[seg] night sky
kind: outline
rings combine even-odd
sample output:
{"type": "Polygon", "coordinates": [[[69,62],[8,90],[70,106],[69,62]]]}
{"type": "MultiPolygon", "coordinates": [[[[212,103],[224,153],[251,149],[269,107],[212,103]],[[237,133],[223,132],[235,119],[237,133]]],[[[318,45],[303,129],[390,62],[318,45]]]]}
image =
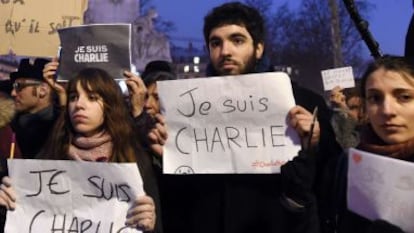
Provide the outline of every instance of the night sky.
{"type": "MultiPolygon", "coordinates": [[[[368,20],[370,24],[370,29],[374,37],[379,43],[383,53],[398,55],[403,55],[404,50],[405,36],[406,32],[413,9],[411,0],[368,0],[377,7],[371,10],[368,20]]],[[[194,43],[202,44],[202,27],[204,15],[213,7],[225,2],[227,2],[222,0],[153,0],[153,3],[157,10],[161,18],[175,22],[176,30],[171,36],[178,39],[194,38],[194,43]]],[[[290,0],[289,2],[292,7],[298,6],[299,0],[290,0]]],[[[286,1],[274,0],[273,3],[274,7],[278,6],[286,1]]],[[[367,57],[369,57],[369,52],[366,48],[367,57]]]]}

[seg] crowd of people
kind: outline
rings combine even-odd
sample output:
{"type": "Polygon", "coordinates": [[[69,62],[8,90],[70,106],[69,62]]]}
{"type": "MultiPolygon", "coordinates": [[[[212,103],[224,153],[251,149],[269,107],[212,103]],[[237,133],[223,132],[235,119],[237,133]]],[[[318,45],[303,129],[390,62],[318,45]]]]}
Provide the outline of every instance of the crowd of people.
{"type": "MultiPolygon", "coordinates": [[[[172,64],[165,61],[151,61],[140,77],[129,71],[123,72],[129,95],[126,100],[116,81],[106,71],[96,68],[87,68],[76,74],[65,84],[57,82],[55,78],[59,65],[58,59],[22,59],[17,70],[10,75],[11,91],[0,95],[0,143],[2,183],[0,187],[0,218],[4,226],[6,211],[13,211],[18,204],[12,180],[8,175],[5,160],[9,158],[91,161],[100,162],[135,162],[143,179],[145,195],[136,197],[127,215],[126,225],[145,232],[232,233],[255,232],[309,233],[350,232],[404,232],[400,227],[383,219],[369,220],[348,210],[346,197],[348,148],[355,147],[361,150],[410,162],[414,161],[414,124],[411,118],[414,114],[414,61],[407,56],[384,56],[372,62],[354,89],[345,90],[338,86],[331,90],[327,104],[323,97],[292,82],[292,90],[296,105],[288,113],[288,124],[294,128],[300,139],[302,147],[297,156],[282,166],[279,174],[209,174],[171,175],[162,173],[163,148],[168,138],[166,121],[161,112],[158,98],[157,81],[173,80],[177,78],[172,64]],[[314,108],[318,108],[316,121],[313,116],[314,108]]],[[[203,33],[210,60],[205,76],[220,76],[267,72],[271,70],[266,54],[264,19],[256,9],[239,2],[228,2],[214,8],[204,17],[203,33]]]]}

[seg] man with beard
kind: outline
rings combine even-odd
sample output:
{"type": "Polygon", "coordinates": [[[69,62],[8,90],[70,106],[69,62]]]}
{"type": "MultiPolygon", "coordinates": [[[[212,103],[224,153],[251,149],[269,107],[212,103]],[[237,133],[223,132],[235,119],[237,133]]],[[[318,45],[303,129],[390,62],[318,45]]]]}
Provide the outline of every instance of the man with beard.
{"type": "MultiPolygon", "coordinates": [[[[293,92],[297,105],[289,111],[289,123],[295,128],[303,142],[309,140],[309,136],[313,135],[311,148],[307,148],[305,143],[298,156],[281,167],[281,174],[203,174],[183,176],[163,175],[161,186],[161,199],[163,212],[164,228],[166,232],[212,232],[229,233],[258,232],[262,233],[279,232],[310,232],[320,232],[320,223],[315,192],[321,193],[319,180],[322,175],[318,166],[324,166],[324,155],[335,155],[340,153],[340,148],[334,139],[334,134],[329,122],[329,111],[322,97],[293,84],[293,92]],[[319,109],[318,118],[314,130],[311,134],[312,111],[317,105],[319,109]]],[[[236,75],[269,71],[269,66],[264,55],[265,47],[264,41],[265,33],[263,18],[257,10],[238,2],[224,4],[213,9],[204,19],[204,35],[210,58],[210,63],[207,70],[208,76],[227,75],[236,75]]],[[[161,122],[150,134],[154,142],[154,150],[161,152],[160,148],[166,139],[165,129],[161,122]]]]}

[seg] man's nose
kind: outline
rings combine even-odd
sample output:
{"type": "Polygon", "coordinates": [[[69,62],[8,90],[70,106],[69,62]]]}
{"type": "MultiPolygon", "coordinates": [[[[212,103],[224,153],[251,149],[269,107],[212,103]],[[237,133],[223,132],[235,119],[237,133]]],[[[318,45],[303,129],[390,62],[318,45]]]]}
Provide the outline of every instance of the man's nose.
{"type": "Polygon", "coordinates": [[[231,45],[230,43],[225,41],[225,42],[222,43],[221,52],[222,55],[225,56],[231,55],[231,45]]]}
{"type": "Polygon", "coordinates": [[[11,92],[11,95],[12,97],[16,97],[17,96],[17,92],[14,87],[11,92]]]}

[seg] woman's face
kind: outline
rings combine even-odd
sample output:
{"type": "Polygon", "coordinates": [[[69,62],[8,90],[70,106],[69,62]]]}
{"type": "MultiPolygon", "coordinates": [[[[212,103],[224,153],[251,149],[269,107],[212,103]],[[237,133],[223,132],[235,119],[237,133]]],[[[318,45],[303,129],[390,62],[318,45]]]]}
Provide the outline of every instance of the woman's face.
{"type": "Polygon", "coordinates": [[[353,96],[348,99],[346,103],[349,109],[349,113],[351,117],[352,117],[359,122],[362,118],[363,117],[362,106],[362,100],[361,98],[357,96],[353,96]]]}
{"type": "Polygon", "coordinates": [[[154,117],[158,113],[160,113],[160,106],[157,88],[157,84],[155,83],[151,83],[147,88],[148,99],[146,100],[145,107],[147,113],[154,117]]]}
{"type": "MultiPolygon", "coordinates": [[[[403,143],[414,138],[414,89],[413,85],[405,80],[401,74],[381,68],[370,75],[367,80],[365,89],[366,97],[366,110],[367,116],[376,134],[384,141],[389,144],[403,143]]],[[[414,82],[414,77],[412,77],[414,82]]]]}
{"type": "Polygon", "coordinates": [[[103,104],[103,99],[99,94],[95,93],[90,93],[86,92],[78,82],[76,86],[76,91],[69,94],[69,103],[68,107],[71,123],[76,132],[81,134],[85,136],[92,136],[100,131],[104,121],[103,104]]]}

